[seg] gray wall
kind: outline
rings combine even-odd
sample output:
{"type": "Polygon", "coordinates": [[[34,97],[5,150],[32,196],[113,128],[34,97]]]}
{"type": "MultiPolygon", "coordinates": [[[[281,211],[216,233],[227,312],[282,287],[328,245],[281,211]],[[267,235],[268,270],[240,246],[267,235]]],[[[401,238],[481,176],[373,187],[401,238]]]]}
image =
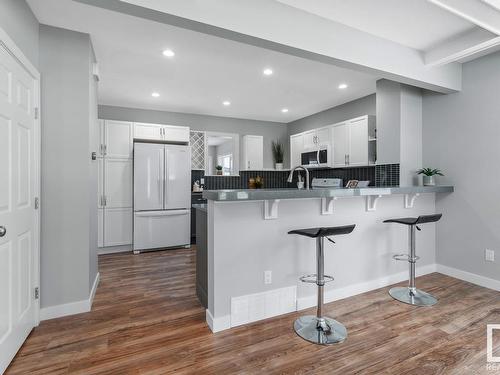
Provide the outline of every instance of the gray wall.
{"type": "Polygon", "coordinates": [[[392,164],[400,162],[400,137],[401,105],[400,90],[401,86],[399,83],[387,80],[378,80],[377,84],[376,109],[377,123],[377,164],[392,164]]]}
{"type": "Polygon", "coordinates": [[[456,191],[451,194],[437,197],[437,211],[444,214],[443,218],[437,225],[437,259],[438,263],[494,279],[500,280],[500,174],[497,169],[500,158],[500,107],[499,103],[500,83],[500,52],[463,64],[463,88],[461,92],[445,95],[426,93],[423,100],[423,135],[424,165],[442,169],[446,176],[439,178],[439,183],[455,185],[456,191]],[[485,247],[496,251],[496,263],[485,262],[484,256],[485,247]]]}
{"type": "Polygon", "coordinates": [[[90,223],[98,216],[90,216],[90,207],[96,204],[96,197],[90,198],[89,183],[96,185],[96,181],[90,181],[91,171],[89,150],[90,144],[89,127],[91,115],[91,86],[89,74],[91,61],[91,44],[89,35],[42,25],[40,29],[40,58],[42,109],[42,118],[41,203],[41,307],[45,307],[84,300],[89,297],[89,275],[94,272],[95,265],[90,266],[90,248],[94,246],[90,244],[90,223]]]}
{"type": "Polygon", "coordinates": [[[31,62],[34,66],[38,68],[39,56],[39,23],[25,0],[0,0],[0,25],[31,62]]]}
{"type": "MultiPolygon", "coordinates": [[[[375,94],[373,94],[344,104],[343,104],[295,121],[288,123],[288,134],[291,135],[324,126],[330,125],[364,115],[376,115],[376,101],[375,94]]],[[[288,155],[287,151],[284,155],[288,155]]]]}
{"type": "MultiPolygon", "coordinates": [[[[241,135],[260,135],[264,136],[264,168],[274,168],[274,164],[271,149],[271,141],[280,139],[284,144],[288,151],[288,143],[289,143],[286,124],[282,123],[251,120],[182,113],[163,111],[147,110],[99,105],[99,118],[104,119],[139,122],[156,123],[184,126],[188,126],[193,130],[235,133],[240,135],[240,151],[242,147],[241,143],[242,139],[241,135]]],[[[286,164],[289,164],[288,159],[288,152],[285,150],[286,164]]]]}

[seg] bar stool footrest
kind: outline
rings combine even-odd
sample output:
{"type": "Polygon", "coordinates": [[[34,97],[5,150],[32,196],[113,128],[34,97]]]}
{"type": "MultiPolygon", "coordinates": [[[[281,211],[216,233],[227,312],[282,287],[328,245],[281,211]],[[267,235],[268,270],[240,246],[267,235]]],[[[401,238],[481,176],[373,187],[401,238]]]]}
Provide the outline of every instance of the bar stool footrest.
{"type": "Polygon", "coordinates": [[[397,261],[405,261],[414,263],[415,262],[419,260],[421,258],[418,256],[414,256],[416,257],[412,258],[407,254],[395,254],[397,255],[393,255],[393,259],[397,261]]]}
{"type": "MultiPolygon", "coordinates": [[[[307,275],[300,277],[300,281],[305,283],[309,283],[318,284],[317,275],[318,274],[310,274],[308,275],[307,275]]],[[[333,277],[328,275],[324,275],[324,279],[323,280],[324,284],[334,281],[334,279],[333,277]]]]}

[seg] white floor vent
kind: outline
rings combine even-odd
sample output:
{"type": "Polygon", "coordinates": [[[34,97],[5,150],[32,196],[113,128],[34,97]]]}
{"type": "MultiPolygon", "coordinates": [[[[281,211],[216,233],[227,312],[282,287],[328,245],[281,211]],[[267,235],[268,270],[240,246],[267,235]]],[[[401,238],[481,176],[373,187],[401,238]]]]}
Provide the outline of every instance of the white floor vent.
{"type": "Polygon", "coordinates": [[[296,311],[296,300],[297,290],[296,286],[292,286],[259,293],[236,297],[231,298],[231,327],[232,327],[256,321],[291,312],[296,311]]]}

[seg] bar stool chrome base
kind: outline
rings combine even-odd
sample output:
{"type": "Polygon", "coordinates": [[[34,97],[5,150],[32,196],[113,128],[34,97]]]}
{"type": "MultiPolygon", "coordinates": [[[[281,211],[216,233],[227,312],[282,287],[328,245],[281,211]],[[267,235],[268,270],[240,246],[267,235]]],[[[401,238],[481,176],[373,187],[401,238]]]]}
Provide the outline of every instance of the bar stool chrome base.
{"type": "Polygon", "coordinates": [[[437,303],[437,299],[430,294],[423,291],[415,288],[403,287],[395,287],[390,289],[389,294],[395,299],[401,302],[412,305],[419,306],[431,306],[437,303]]]}
{"type": "Polygon", "coordinates": [[[327,317],[319,318],[313,315],[306,315],[308,316],[303,316],[297,319],[294,324],[294,330],[303,339],[316,344],[327,345],[343,342],[347,337],[347,330],[344,325],[333,319],[327,317]]]}

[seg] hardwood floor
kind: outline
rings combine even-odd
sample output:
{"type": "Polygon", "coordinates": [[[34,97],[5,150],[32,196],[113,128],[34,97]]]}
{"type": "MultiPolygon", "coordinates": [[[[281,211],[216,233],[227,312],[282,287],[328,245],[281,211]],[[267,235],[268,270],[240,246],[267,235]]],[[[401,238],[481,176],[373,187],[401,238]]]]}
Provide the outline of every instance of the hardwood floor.
{"type": "MultiPolygon", "coordinates": [[[[500,323],[500,293],[435,273],[418,279],[418,285],[439,298],[438,304],[430,308],[418,308],[396,302],[387,293],[388,287],[325,305],[325,311],[347,326],[348,340],[341,344],[325,347],[313,345],[299,338],[292,329],[293,322],[303,311],[212,334],[205,323],[205,313],[195,296],[194,251],[185,249],[132,255],[128,254],[99,256],[101,279],[91,312],[43,322],[32,333],[9,368],[7,374],[229,374],[237,373],[252,374],[298,373],[308,374],[494,374],[486,366],[486,323],[500,323]]],[[[494,344],[500,349],[500,341],[494,344]]]]}

